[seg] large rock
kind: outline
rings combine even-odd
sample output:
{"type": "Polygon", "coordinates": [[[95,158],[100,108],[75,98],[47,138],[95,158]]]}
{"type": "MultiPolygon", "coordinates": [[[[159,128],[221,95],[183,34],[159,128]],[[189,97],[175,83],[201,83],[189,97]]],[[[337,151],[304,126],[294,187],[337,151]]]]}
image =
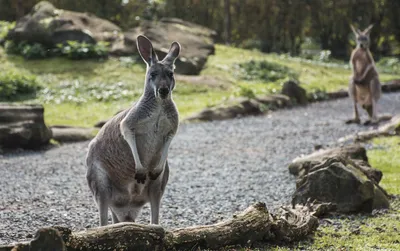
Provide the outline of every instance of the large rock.
{"type": "Polygon", "coordinates": [[[247,98],[241,97],[230,100],[225,104],[211,108],[207,108],[187,118],[188,121],[204,121],[223,120],[246,116],[255,115],[260,115],[270,110],[287,107],[292,105],[290,100],[287,96],[278,94],[264,96],[263,97],[247,98]]]}
{"type": "Polygon", "coordinates": [[[113,42],[123,36],[120,28],[114,24],[106,20],[97,17],[88,13],[82,13],[58,9],[48,2],[42,1],[37,4],[32,8],[31,12],[17,21],[15,28],[9,31],[6,38],[7,40],[20,41],[27,41],[31,43],[41,43],[50,46],[54,46],[60,43],[64,43],[69,40],[91,43],[95,43],[99,41],[104,41],[113,42]]]}
{"type": "Polygon", "coordinates": [[[0,107],[0,147],[5,148],[38,148],[48,143],[52,136],[51,130],[45,125],[43,116],[44,108],[40,105],[14,105],[2,104],[0,107]]]}
{"type": "Polygon", "coordinates": [[[283,84],[283,85],[281,93],[289,97],[293,100],[298,104],[302,105],[306,105],[308,102],[306,90],[300,86],[300,85],[295,82],[291,80],[288,81],[283,84]]]}
{"type": "Polygon", "coordinates": [[[147,36],[152,42],[154,48],[160,59],[166,55],[173,41],[178,41],[182,47],[181,53],[176,63],[176,72],[180,74],[191,75],[198,75],[203,68],[209,55],[214,54],[214,40],[216,35],[215,31],[209,29],[202,26],[178,19],[174,18],[164,18],[159,21],[142,21],[140,26],[124,33],[124,38],[112,46],[110,53],[116,55],[131,55],[137,53],[136,42],[136,37],[140,34],[147,36]]]}
{"type": "Polygon", "coordinates": [[[389,204],[388,195],[384,189],[379,186],[379,182],[382,177],[381,171],[374,169],[368,164],[368,160],[365,149],[356,145],[340,148],[330,149],[317,152],[311,155],[295,159],[289,168],[290,172],[297,176],[296,188],[292,202],[294,204],[304,204],[311,200],[315,200],[320,202],[333,204],[338,212],[348,213],[359,212],[371,212],[375,209],[389,208],[389,204]]]}

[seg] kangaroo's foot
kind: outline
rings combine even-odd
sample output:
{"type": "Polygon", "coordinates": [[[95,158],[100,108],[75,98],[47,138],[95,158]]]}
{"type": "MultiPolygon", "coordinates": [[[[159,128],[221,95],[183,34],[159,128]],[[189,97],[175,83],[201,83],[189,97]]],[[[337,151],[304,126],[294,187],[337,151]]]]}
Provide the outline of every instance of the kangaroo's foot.
{"type": "Polygon", "coordinates": [[[353,118],[355,119],[350,119],[345,121],[346,124],[354,124],[352,123],[356,124],[360,124],[361,122],[359,118],[353,118]]]}
{"type": "Polygon", "coordinates": [[[372,126],[377,125],[379,124],[379,120],[375,119],[370,119],[366,120],[363,124],[365,126],[372,126]]]}

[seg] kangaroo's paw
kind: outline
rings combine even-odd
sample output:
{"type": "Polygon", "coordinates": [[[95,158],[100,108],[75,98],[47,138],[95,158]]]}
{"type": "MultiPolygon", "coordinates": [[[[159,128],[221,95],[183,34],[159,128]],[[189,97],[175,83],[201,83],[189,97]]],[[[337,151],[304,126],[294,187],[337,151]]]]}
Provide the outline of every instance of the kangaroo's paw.
{"type": "Polygon", "coordinates": [[[135,181],[136,179],[137,183],[142,184],[144,184],[146,180],[147,176],[145,172],[137,172],[135,175],[135,181]]]}

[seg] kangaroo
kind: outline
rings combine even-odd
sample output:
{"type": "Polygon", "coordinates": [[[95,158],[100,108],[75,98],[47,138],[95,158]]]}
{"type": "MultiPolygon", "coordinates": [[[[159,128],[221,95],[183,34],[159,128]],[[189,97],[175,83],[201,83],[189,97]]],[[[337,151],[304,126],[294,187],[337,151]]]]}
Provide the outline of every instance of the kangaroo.
{"type": "Polygon", "coordinates": [[[352,52],[350,62],[352,68],[353,74],[351,77],[349,85],[349,95],[353,101],[354,108],[354,119],[349,120],[345,123],[360,123],[360,119],[358,111],[357,104],[361,105],[368,113],[370,119],[363,124],[378,123],[377,110],[377,103],[381,96],[381,86],[378,73],[375,64],[374,60],[369,49],[370,39],[370,32],[373,26],[371,25],[363,31],[356,29],[351,25],[351,28],[356,37],[357,46],[352,52]]]}
{"type": "Polygon", "coordinates": [[[180,43],[173,42],[168,53],[163,60],[159,61],[157,56],[149,39],[141,35],[137,39],[137,46],[139,53],[146,64],[146,71],[144,91],[139,99],[132,107],[117,114],[103,126],[96,136],[90,143],[86,159],[87,169],[87,181],[99,211],[100,226],[108,225],[108,209],[111,210],[113,224],[120,222],[134,222],[144,205],[150,202],[151,212],[151,224],[159,224],[159,214],[160,204],[169,176],[169,168],[167,159],[169,146],[178,128],[179,121],[177,108],[172,98],[172,92],[175,86],[174,71],[174,64],[180,52],[180,43]]]}

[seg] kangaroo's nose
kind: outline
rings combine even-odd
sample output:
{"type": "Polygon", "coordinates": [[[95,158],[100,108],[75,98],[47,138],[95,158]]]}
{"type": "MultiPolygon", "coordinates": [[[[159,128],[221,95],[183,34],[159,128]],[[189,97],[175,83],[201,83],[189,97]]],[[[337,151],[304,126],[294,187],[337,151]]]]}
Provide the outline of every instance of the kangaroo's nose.
{"type": "Polygon", "coordinates": [[[161,87],[160,89],[159,87],[158,93],[162,96],[164,97],[168,95],[170,91],[168,87],[161,87]]]}

